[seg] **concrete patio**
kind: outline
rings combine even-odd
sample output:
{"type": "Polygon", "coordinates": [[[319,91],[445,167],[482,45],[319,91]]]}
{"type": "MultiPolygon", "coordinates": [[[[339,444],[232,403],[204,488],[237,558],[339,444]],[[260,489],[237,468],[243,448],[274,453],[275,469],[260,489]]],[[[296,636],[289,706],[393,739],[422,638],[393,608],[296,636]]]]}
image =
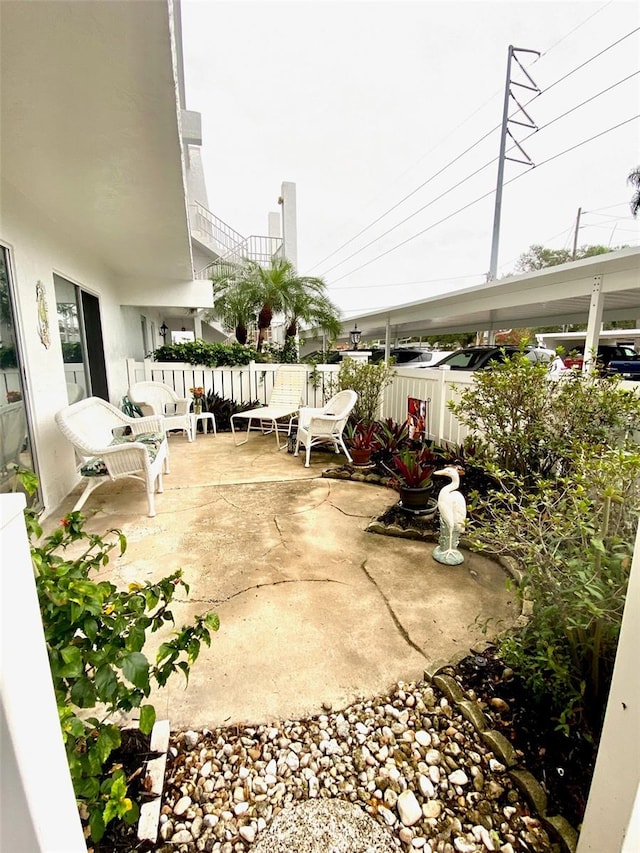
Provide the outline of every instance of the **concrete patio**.
{"type": "MultiPolygon", "coordinates": [[[[252,433],[248,443],[236,448],[229,433],[201,435],[191,444],[180,432],[170,435],[171,470],[156,501],[157,517],[149,518],[142,484],[132,480],[106,484],[93,493],[84,509],[89,531],[100,533],[117,526],[128,539],[128,551],[105,567],[104,575],[119,585],[161,578],[180,566],[191,590],[187,601],[182,597],[172,608],[178,627],[197,614],[212,609],[219,614],[221,626],[194,666],[187,689],[180,675],[153,699],[159,718],[169,718],[172,728],[201,728],[233,723],[256,723],[298,718],[321,712],[322,707],[343,708],[357,698],[386,692],[397,680],[419,679],[428,663],[458,658],[513,622],[518,615],[517,600],[506,588],[506,572],[492,560],[467,552],[464,565],[446,568],[431,559],[432,544],[367,533],[366,524],[396,502],[396,492],[379,486],[322,478],[322,471],[332,464],[342,464],[345,457],[314,451],[309,470],[302,459],[277,449],[274,437],[252,433]],[[490,633],[484,636],[479,626],[490,618],[490,633]]],[[[69,496],[50,523],[72,508],[80,490],[69,496]]],[[[156,634],[149,646],[156,647],[161,638],[156,634]]]]}

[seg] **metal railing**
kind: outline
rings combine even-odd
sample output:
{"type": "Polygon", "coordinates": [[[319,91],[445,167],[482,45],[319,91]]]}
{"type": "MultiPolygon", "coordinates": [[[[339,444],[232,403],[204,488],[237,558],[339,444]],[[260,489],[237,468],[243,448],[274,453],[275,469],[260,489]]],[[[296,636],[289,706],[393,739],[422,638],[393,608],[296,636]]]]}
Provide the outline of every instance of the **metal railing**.
{"type": "Polygon", "coordinates": [[[238,232],[198,202],[191,204],[191,227],[193,231],[201,232],[207,236],[212,243],[216,244],[221,255],[225,255],[239,245],[245,242],[244,236],[238,232]]]}
{"type": "Polygon", "coordinates": [[[220,258],[196,273],[196,278],[204,280],[209,279],[213,273],[221,269],[227,264],[231,266],[244,260],[250,260],[264,266],[269,265],[272,259],[282,256],[283,250],[283,238],[258,235],[252,235],[235,246],[220,258]]]}

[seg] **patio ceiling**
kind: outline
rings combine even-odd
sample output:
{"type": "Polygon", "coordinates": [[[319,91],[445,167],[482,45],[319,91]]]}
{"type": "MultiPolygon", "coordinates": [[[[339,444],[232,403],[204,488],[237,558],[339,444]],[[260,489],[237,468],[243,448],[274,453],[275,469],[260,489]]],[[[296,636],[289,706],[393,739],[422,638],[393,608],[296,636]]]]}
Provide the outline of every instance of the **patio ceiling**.
{"type": "Polygon", "coordinates": [[[87,250],[117,276],[191,281],[193,277],[184,184],[170,16],[168,2],[129,2],[122,0],[80,2],[37,0],[4,0],[0,1],[1,149],[3,180],[12,185],[31,206],[87,250]]]}
{"type": "Polygon", "coordinates": [[[391,338],[415,335],[444,334],[466,331],[495,330],[506,328],[533,327],[587,322],[595,276],[601,276],[604,304],[603,321],[628,320],[632,326],[640,319],[640,249],[631,248],[537,271],[398,306],[355,315],[343,324],[341,340],[347,339],[349,330],[356,321],[365,338],[384,338],[388,322],[391,338]]]}

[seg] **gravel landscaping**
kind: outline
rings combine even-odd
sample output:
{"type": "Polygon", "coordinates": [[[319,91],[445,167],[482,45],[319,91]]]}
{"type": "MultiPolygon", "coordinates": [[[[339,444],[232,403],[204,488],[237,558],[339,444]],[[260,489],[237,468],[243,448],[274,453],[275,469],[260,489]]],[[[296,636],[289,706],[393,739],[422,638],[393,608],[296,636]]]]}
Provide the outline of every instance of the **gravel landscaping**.
{"type": "Polygon", "coordinates": [[[348,708],[307,719],[270,725],[237,725],[210,730],[173,732],[170,748],[157,851],[237,853],[252,849],[257,853],[370,853],[417,850],[426,853],[536,852],[564,850],[551,841],[543,825],[545,802],[537,814],[525,792],[528,774],[516,768],[520,756],[495,732],[477,730],[484,727],[474,696],[455,689],[455,680],[435,676],[434,682],[399,683],[389,695],[355,703],[348,708]],[[340,804],[349,804],[361,818],[357,820],[340,804]]]}

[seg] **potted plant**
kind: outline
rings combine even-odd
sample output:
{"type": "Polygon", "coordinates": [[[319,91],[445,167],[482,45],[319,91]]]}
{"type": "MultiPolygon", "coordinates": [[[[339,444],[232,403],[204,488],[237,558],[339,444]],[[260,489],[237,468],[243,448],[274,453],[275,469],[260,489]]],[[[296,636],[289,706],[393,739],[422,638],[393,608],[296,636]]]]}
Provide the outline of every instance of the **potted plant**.
{"type": "Polygon", "coordinates": [[[400,502],[403,509],[422,514],[436,510],[436,502],[430,497],[433,487],[432,476],[438,461],[436,454],[427,446],[419,450],[413,450],[405,449],[394,455],[392,462],[393,467],[390,471],[397,483],[400,496],[400,502]]]}
{"type": "Polygon", "coordinates": [[[193,410],[195,415],[201,414],[203,410],[203,401],[205,396],[205,392],[203,387],[199,386],[197,387],[193,387],[189,389],[193,399],[193,410]]]}
{"type": "Polygon", "coordinates": [[[377,424],[375,421],[367,422],[358,421],[355,425],[348,424],[346,430],[347,436],[347,440],[354,465],[363,466],[369,464],[373,450],[377,447],[377,424]]]}

